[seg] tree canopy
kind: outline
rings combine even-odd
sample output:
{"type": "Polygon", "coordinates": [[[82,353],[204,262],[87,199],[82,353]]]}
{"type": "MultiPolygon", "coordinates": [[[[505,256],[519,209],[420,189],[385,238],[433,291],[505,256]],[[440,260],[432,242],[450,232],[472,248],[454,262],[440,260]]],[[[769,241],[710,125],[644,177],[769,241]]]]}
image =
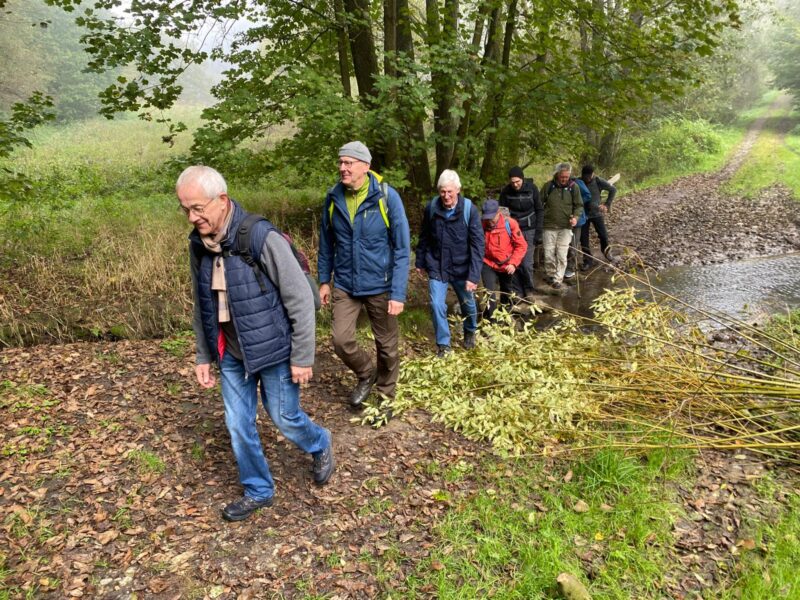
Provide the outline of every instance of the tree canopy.
{"type": "MultiPolygon", "coordinates": [[[[134,110],[154,119],[176,102],[182,90],[181,75],[192,65],[211,58],[230,64],[223,80],[213,90],[217,102],[203,113],[207,123],[195,134],[194,159],[218,164],[247,162],[263,169],[300,157],[307,170],[329,167],[336,148],[348,139],[362,139],[372,148],[376,169],[392,171],[395,181],[405,180],[408,188],[427,194],[436,175],[446,168],[459,168],[467,183],[502,179],[508,165],[555,154],[604,160],[604,146],[622,121],[646,117],[646,108],[658,99],[675,99],[697,82],[700,63],[717,49],[726,30],[741,24],[737,0],[541,0],[430,0],[410,5],[407,0],[141,0],[127,4],[117,0],[45,0],[75,15],[93,72],[123,71],[101,94],[103,114],[134,110]],[[268,150],[255,144],[277,125],[289,125],[293,133],[268,150]]],[[[181,130],[180,123],[170,123],[171,135],[181,130]]]]}

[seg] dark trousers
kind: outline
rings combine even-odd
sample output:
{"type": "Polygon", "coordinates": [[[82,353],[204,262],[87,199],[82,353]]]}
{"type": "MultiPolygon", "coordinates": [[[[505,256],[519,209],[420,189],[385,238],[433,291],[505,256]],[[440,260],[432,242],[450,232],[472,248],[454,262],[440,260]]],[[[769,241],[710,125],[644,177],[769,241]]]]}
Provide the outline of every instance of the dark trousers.
{"type": "Polygon", "coordinates": [[[501,295],[500,302],[509,306],[511,302],[510,297],[513,292],[520,296],[521,289],[515,275],[510,275],[504,272],[500,272],[496,271],[484,263],[482,269],[481,273],[483,285],[489,293],[488,301],[483,313],[483,318],[490,319],[496,309],[498,302],[497,296],[498,284],[501,295]]]}
{"type": "Polygon", "coordinates": [[[593,225],[600,241],[601,251],[605,257],[609,244],[607,231],[603,215],[596,217],[590,217],[582,229],[580,239],[581,248],[584,253],[583,261],[589,263],[593,262],[590,244],[590,225],[593,225]]]}
{"type": "Polygon", "coordinates": [[[356,339],[356,324],[362,305],[366,308],[374,337],[377,351],[377,376],[375,386],[377,391],[389,397],[394,397],[399,371],[399,354],[398,349],[399,333],[397,317],[388,315],[389,293],[362,297],[354,297],[335,287],[332,296],[333,321],[332,326],[332,340],[335,352],[345,364],[360,379],[365,379],[371,376],[374,370],[371,355],[361,348],[356,339]]]}
{"type": "Polygon", "coordinates": [[[527,244],[527,250],[522,262],[516,272],[514,277],[517,281],[517,283],[522,289],[523,294],[534,291],[534,254],[536,246],[536,233],[534,229],[521,230],[527,244]]]}

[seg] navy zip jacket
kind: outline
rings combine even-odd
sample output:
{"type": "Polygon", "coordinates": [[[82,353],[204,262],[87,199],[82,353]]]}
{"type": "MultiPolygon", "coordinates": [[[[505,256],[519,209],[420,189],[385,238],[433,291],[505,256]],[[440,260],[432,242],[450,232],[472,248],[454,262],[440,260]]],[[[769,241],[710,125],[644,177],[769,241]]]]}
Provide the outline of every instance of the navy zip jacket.
{"type": "Polygon", "coordinates": [[[380,205],[381,191],[379,178],[369,171],[370,182],[367,197],[359,206],[352,224],[345,197],[345,188],[340,181],[327,193],[322,216],[318,257],[318,275],[320,284],[331,283],[352,296],[369,296],[390,292],[390,301],[405,302],[410,258],[410,235],[408,223],[400,196],[394,188],[388,186],[388,197],[384,201],[389,227],[384,219],[380,205]]]}
{"type": "Polygon", "coordinates": [[[438,197],[431,200],[426,207],[416,253],[416,267],[427,271],[430,278],[444,282],[463,281],[479,282],[484,252],[484,234],[478,207],[473,203],[469,217],[469,226],[464,219],[465,198],[459,194],[455,210],[449,218],[438,197]]]}

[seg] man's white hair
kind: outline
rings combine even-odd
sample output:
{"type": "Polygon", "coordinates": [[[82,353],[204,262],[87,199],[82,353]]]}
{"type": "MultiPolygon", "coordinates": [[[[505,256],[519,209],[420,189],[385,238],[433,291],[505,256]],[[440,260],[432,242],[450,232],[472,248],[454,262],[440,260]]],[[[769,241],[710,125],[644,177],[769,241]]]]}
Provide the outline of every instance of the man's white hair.
{"type": "Polygon", "coordinates": [[[572,168],[571,164],[568,162],[562,162],[557,164],[554,170],[554,175],[559,173],[563,171],[568,171],[571,175],[572,168]]]}
{"type": "Polygon", "coordinates": [[[227,194],[227,185],[225,180],[221,174],[214,168],[202,165],[195,165],[186,168],[179,176],[176,183],[176,192],[183,186],[192,183],[198,184],[203,191],[206,198],[213,199],[223,194],[227,194]]]}
{"type": "Polygon", "coordinates": [[[449,169],[445,169],[441,174],[438,180],[437,189],[450,185],[455,186],[460,192],[461,186],[460,179],[456,171],[449,169]]]}

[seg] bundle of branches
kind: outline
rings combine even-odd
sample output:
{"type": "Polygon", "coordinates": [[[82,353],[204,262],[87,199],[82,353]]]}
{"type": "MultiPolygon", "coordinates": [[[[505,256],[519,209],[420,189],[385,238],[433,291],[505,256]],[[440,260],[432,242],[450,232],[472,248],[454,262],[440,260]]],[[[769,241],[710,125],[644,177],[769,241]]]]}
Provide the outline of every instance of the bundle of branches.
{"type": "MultiPolygon", "coordinates": [[[[474,351],[457,353],[444,360],[428,357],[403,363],[400,387],[391,407],[396,415],[411,408],[423,408],[438,420],[471,438],[489,440],[498,450],[514,453],[549,452],[609,445],[609,432],[617,445],[629,448],[664,446],[699,448],[747,448],[784,456],[800,448],[800,364],[797,346],[792,340],[709,311],[700,311],[729,332],[726,336],[710,336],[689,320],[688,310],[676,310],[675,299],[646,299],[633,287],[604,292],[593,304],[595,319],[582,320],[566,315],[549,330],[540,333],[529,322],[519,331],[508,316],[497,312],[498,322],[483,328],[482,340],[474,351]]],[[[380,408],[369,409],[364,420],[375,420],[380,408]]]]}

